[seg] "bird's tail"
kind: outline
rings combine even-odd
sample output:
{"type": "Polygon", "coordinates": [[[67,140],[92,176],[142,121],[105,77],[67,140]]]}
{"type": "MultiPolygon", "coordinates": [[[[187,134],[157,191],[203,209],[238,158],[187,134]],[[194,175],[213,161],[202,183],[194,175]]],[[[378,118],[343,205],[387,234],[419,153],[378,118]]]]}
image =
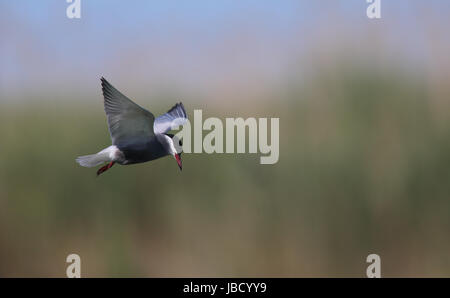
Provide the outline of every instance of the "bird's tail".
{"type": "Polygon", "coordinates": [[[102,164],[106,162],[110,162],[111,160],[108,152],[101,151],[101,152],[95,154],[82,156],[76,158],[76,162],[82,166],[85,167],[94,167],[98,165],[102,164]]]}

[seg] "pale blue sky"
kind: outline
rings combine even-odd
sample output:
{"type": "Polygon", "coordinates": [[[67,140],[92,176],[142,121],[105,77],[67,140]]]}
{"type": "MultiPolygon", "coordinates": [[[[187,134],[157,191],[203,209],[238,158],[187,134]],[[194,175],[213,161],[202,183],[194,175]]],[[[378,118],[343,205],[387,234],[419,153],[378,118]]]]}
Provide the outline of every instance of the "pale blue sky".
{"type": "Polygon", "coordinates": [[[428,22],[436,22],[436,27],[449,24],[450,1],[444,0],[382,0],[382,21],[368,20],[365,14],[366,0],[292,0],[272,1],[250,0],[210,0],[158,1],[82,0],[82,18],[78,20],[67,19],[65,11],[68,5],[65,0],[32,1],[28,0],[0,0],[0,46],[1,56],[0,85],[3,94],[14,94],[22,91],[24,81],[33,93],[56,85],[66,87],[68,81],[81,84],[101,75],[114,76],[115,80],[136,79],[146,83],[144,76],[148,76],[156,85],[179,84],[180,88],[198,89],[209,80],[214,84],[224,78],[236,77],[234,73],[240,74],[239,81],[243,80],[253,72],[270,81],[278,77],[305,51],[321,46],[321,40],[337,38],[331,42],[336,48],[341,43],[367,43],[360,38],[372,33],[374,29],[381,31],[388,47],[404,56],[412,56],[419,64],[429,53],[427,44],[428,22]],[[328,35],[316,35],[328,29],[328,35]]]}

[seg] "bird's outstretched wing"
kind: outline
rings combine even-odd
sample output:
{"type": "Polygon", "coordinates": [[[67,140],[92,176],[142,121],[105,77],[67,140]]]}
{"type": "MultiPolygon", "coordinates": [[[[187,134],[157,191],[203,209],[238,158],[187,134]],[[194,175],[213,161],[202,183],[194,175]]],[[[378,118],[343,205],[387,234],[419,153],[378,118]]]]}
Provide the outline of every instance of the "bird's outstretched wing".
{"type": "Polygon", "coordinates": [[[180,126],[187,122],[187,116],[186,112],[182,103],[178,103],[174,106],[166,113],[157,117],[154,122],[153,129],[156,134],[166,133],[171,130],[175,129],[180,126]]]}
{"type": "Polygon", "coordinates": [[[102,88],[104,99],[104,107],[107,117],[109,130],[113,144],[132,142],[141,139],[146,139],[154,136],[153,125],[155,119],[153,114],[136,104],[111,85],[107,80],[102,77],[101,80],[102,88]]]}

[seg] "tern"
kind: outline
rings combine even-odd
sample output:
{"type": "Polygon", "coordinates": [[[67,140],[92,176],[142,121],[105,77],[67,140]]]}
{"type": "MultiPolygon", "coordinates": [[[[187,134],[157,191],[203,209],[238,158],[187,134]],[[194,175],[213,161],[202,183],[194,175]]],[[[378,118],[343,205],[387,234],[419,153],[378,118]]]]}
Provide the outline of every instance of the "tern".
{"type": "Polygon", "coordinates": [[[187,115],[183,105],[181,102],[175,105],[166,113],[155,118],[151,112],[141,107],[128,98],[111,85],[107,80],[102,77],[101,82],[104,101],[104,109],[106,113],[108,126],[112,143],[112,145],[95,154],[89,155],[81,156],[76,159],[77,163],[84,167],[93,167],[107,163],[97,171],[97,176],[103,173],[109,169],[116,163],[123,165],[141,163],[153,160],[169,155],[173,156],[182,171],[181,148],[182,144],[181,141],[168,132],[184,124],[187,120],[187,115]]]}

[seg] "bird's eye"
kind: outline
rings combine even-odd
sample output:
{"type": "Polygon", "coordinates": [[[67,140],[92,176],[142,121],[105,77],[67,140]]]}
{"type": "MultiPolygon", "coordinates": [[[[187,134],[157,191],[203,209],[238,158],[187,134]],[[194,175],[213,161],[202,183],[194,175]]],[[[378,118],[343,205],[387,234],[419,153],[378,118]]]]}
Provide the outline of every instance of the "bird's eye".
{"type": "Polygon", "coordinates": [[[179,140],[179,146],[182,146],[183,145],[181,140],[179,140]]]}

